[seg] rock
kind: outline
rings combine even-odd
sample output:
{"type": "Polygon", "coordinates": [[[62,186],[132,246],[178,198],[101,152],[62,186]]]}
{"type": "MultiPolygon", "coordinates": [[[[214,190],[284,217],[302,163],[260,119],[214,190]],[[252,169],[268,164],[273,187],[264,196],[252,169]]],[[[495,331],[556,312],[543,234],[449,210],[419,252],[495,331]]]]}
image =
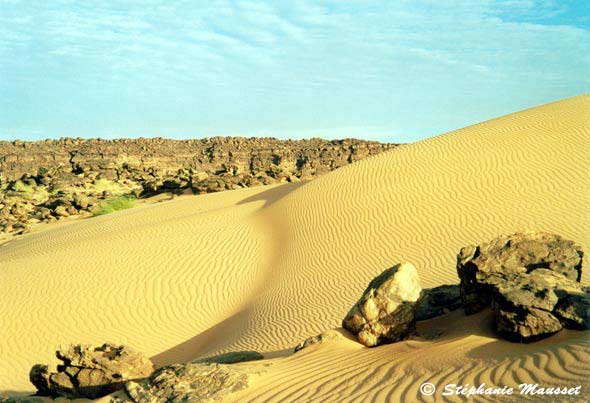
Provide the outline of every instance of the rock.
{"type": "Polygon", "coordinates": [[[197,173],[192,177],[192,182],[201,182],[206,180],[209,176],[207,172],[202,171],[197,173]]]}
{"type": "Polygon", "coordinates": [[[81,210],[87,210],[89,206],[88,199],[87,197],[84,197],[80,195],[75,195],[73,200],[76,207],[81,210]]]}
{"type": "Polygon", "coordinates": [[[38,364],[33,366],[30,372],[29,376],[30,382],[34,385],[37,390],[39,395],[50,395],[51,391],[49,379],[50,375],[48,365],[38,364]]]}
{"type": "Polygon", "coordinates": [[[566,328],[581,330],[586,330],[590,329],[590,295],[587,291],[569,293],[562,297],[556,305],[554,309],[553,313],[566,328]]]}
{"type": "Polygon", "coordinates": [[[55,207],[54,212],[55,215],[59,217],[69,217],[70,215],[67,208],[63,205],[58,205],[60,206],[55,207]]]}
{"type": "Polygon", "coordinates": [[[525,273],[508,278],[494,286],[492,293],[492,306],[495,313],[498,334],[511,341],[524,342],[534,341],[551,335],[561,330],[562,326],[559,320],[551,313],[559,299],[554,291],[557,282],[567,282],[571,281],[561,275],[546,269],[539,269],[529,274],[525,273]]]}
{"type": "Polygon", "coordinates": [[[4,397],[0,396],[0,403],[47,403],[43,398],[34,396],[12,396],[4,397]]]}
{"type": "MultiPolygon", "coordinates": [[[[323,174],[353,161],[391,149],[397,145],[357,140],[333,141],[314,139],[293,141],[268,138],[216,137],[196,140],[134,139],[105,140],[97,139],[66,139],[16,143],[0,141],[0,194],[2,209],[0,213],[0,232],[12,234],[25,232],[22,227],[13,226],[12,218],[25,223],[42,207],[52,211],[52,217],[60,219],[92,210],[91,198],[110,199],[122,194],[134,194],[139,197],[147,197],[169,192],[176,195],[215,192],[286,181],[294,182],[323,174]]],[[[56,221],[49,217],[42,217],[45,222],[56,221]]]]}
{"type": "Polygon", "coordinates": [[[513,311],[498,310],[496,317],[496,323],[498,334],[510,341],[519,342],[528,342],[535,341],[550,336],[563,329],[557,318],[549,312],[535,308],[529,308],[529,309],[511,312],[513,311]]]}
{"type": "Polygon", "coordinates": [[[482,246],[462,248],[457,259],[457,268],[461,281],[461,295],[466,314],[475,313],[491,304],[499,335],[509,340],[519,342],[529,342],[545,338],[565,328],[585,330],[590,328],[590,297],[586,288],[579,285],[583,255],[582,247],[557,235],[542,233],[521,233],[497,238],[482,246]]]}
{"type": "Polygon", "coordinates": [[[458,285],[443,285],[429,289],[423,289],[421,299],[416,309],[415,316],[416,320],[420,321],[429,319],[443,315],[460,308],[462,304],[459,287],[458,285]]]}
{"type": "Polygon", "coordinates": [[[73,345],[56,352],[56,357],[64,363],[58,366],[58,372],[50,373],[46,365],[37,364],[31,369],[30,380],[37,389],[39,395],[62,396],[69,398],[87,398],[94,399],[108,394],[123,388],[124,383],[129,380],[147,378],[154,370],[152,362],[142,354],[134,351],[128,347],[105,344],[99,347],[73,345]]]}
{"type": "Polygon", "coordinates": [[[310,346],[315,345],[341,340],[344,338],[341,333],[335,330],[328,330],[318,335],[310,337],[306,339],[295,347],[294,350],[295,353],[310,346]]]}
{"type": "Polygon", "coordinates": [[[126,382],[125,390],[134,403],[148,403],[165,402],[169,403],[200,402],[210,402],[222,400],[232,394],[248,387],[253,376],[264,372],[263,366],[243,365],[238,366],[213,363],[195,363],[170,365],[156,370],[146,382],[126,382]]]}
{"type": "Polygon", "coordinates": [[[460,287],[461,297],[466,314],[472,314],[480,311],[491,303],[491,288],[507,277],[531,272],[541,268],[545,268],[560,274],[571,280],[580,281],[583,253],[582,247],[569,240],[564,239],[558,235],[541,232],[519,233],[508,236],[501,236],[481,245],[462,248],[457,257],[457,271],[461,282],[460,287]]]}
{"type": "Polygon", "coordinates": [[[227,364],[232,364],[242,362],[261,360],[264,358],[263,355],[255,351],[241,351],[237,352],[231,352],[209,357],[199,360],[194,362],[210,363],[227,364]]]}
{"type": "Polygon", "coordinates": [[[359,301],[353,306],[342,322],[343,327],[356,335],[360,343],[370,347],[385,343],[395,342],[407,338],[413,331],[415,327],[415,310],[420,297],[421,291],[418,274],[414,266],[409,263],[403,263],[386,270],[370,282],[359,301]]]}

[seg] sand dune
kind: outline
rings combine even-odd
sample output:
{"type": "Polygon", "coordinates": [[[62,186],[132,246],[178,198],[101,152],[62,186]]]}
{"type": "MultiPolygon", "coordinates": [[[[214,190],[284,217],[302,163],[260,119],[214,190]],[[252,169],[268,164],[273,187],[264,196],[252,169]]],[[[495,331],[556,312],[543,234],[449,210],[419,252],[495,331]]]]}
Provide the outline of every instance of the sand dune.
{"type": "MultiPolygon", "coordinates": [[[[498,341],[485,329],[485,316],[465,318],[457,312],[444,320],[443,326],[434,321],[425,326],[442,326],[446,335],[437,341],[414,340],[369,350],[350,340],[284,358],[293,345],[307,337],[337,325],[371,278],[398,261],[410,261],[417,267],[424,287],[457,282],[454,257],[461,246],[488,240],[500,234],[526,230],[552,231],[590,246],[590,229],[590,96],[584,95],[520,112],[399,148],[334,171],[311,182],[242,190],[179,199],[47,229],[0,246],[0,390],[31,391],[26,374],[35,362],[51,362],[55,346],[69,342],[99,343],[109,340],[128,344],[153,356],[158,365],[231,350],[256,349],[273,357],[271,371],[241,396],[239,400],[402,401],[415,401],[420,382],[490,382],[498,384],[531,380],[587,384],[590,371],[587,336],[573,330],[526,347],[498,341]]],[[[590,285],[590,271],[586,260],[582,281],[590,285]]]]}

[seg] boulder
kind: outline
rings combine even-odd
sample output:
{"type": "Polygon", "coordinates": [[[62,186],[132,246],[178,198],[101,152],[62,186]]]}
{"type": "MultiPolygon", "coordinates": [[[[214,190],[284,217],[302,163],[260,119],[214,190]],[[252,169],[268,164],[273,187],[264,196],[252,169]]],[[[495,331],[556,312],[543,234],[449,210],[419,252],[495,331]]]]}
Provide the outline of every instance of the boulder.
{"type": "Polygon", "coordinates": [[[58,205],[60,206],[55,207],[54,212],[55,216],[62,217],[69,217],[70,215],[66,206],[62,205],[58,205]]]}
{"type": "Polygon", "coordinates": [[[62,396],[69,398],[97,398],[123,388],[125,382],[130,380],[146,378],[153,372],[154,367],[151,361],[142,354],[134,351],[128,347],[108,344],[97,347],[74,345],[57,351],[56,355],[64,364],[58,365],[58,372],[50,373],[48,366],[40,364],[33,366],[30,373],[30,380],[37,389],[39,395],[62,396]]]}
{"type": "Polygon", "coordinates": [[[457,270],[460,281],[460,289],[463,306],[467,315],[479,312],[490,304],[492,287],[508,277],[531,272],[541,268],[554,271],[573,281],[579,281],[581,276],[583,250],[581,246],[558,235],[542,232],[529,232],[497,237],[491,241],[477,246],[468,246],[461,249],[457,257],[457,270]]]}
{"type": "Polygon", "coordinates": [[[584,330],[590,329],[590,295],[586,287],[582,287],[579,281],[581,276],[583,253],[582,247],[557,235],[540,232],[541,233],[520,233],[508,236],[502,236],[476,247],[471,246],[461,249],[457,259],[457,269],[461,280],[460,289],[463,306],[467,314],[475,313],[491,305],[494,315],[498,334],[507,340],[526,343],[547,337],[565,328],[584,330]]]}
{"type": "Polygon", "coordinates": [[[352,308],[342,322],[342,326],[357,336],[360,343],[370,347],[385,343],[395,342],[407,338],[415,328],[415,310],[421,294],[421,288],[417,271],[411,263],[403,263],[386,270],[370,282],[360,299],[352,308]]]}

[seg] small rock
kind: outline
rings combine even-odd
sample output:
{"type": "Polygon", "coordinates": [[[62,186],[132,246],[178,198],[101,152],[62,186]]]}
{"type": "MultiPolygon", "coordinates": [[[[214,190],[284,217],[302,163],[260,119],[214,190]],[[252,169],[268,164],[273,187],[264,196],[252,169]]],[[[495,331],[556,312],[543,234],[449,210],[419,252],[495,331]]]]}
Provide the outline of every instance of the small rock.
{"type": "Polygon", "coordinates": [[[238,352],[231,352],[209,357],[203,359],[197,360],[194,362],[207,363],[230,364],[242,362],[261,360],[264,358],[263,355],[255,351],[240,351],[238,352]]]}
{"type": "Polygon", "coordinates": [[[294,350],[295,353],[303,349],[313,345],[321,344],[344,339],[341,333],[335,330],[328,330],[318,335],[310,337],[306,339],[295,347],[294,350]]]}
{"type": "Polygon", "coordinates": [[[58,205],[54,210],[54,214],[59,217],[69,217],[70,215],[68,211],[67,210],[66,206],[62,205],[58,205]]]}

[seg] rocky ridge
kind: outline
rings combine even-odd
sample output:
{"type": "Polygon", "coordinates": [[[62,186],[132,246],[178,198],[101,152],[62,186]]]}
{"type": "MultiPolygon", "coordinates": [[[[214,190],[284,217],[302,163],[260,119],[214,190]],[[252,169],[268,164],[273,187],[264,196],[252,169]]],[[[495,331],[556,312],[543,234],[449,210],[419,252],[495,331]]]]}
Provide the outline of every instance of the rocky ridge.
{"type": "Polygon", "coordinates": [[[31,142],[17,141],[0,143],[0,235],[27,233],[31,224],[55,221],[78,215],[91,215],[101,203],[122,195],[143,198],[163,193],[178,194],[200,194],[276,183],[308,180],[353,162],[390,149],[397,145],[351,139],[329,141],[321,139],[295,140],[280,140],[272,138],[214,137],[195,140],[172,140],[159,138],[110,140],[69,138],[31,142]]]}

